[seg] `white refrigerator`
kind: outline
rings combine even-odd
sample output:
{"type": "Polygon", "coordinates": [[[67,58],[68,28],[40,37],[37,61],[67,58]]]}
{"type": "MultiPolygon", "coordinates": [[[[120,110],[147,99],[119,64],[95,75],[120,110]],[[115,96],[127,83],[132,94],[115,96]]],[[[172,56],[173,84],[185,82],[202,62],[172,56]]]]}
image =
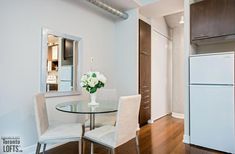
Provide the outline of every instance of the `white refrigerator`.
{"type": "Polygon", "coordinates": [[[235,153],[235,119],[234,110],[235,110],[234,101],[234,52],[227,52],[229,53],[210,54],[206,54],[194,55],[190,57],[190,124],[190,140],[191,144],[231,153],[235,153]]]}
{"type": "Polygon", "coordinates": [[[72,91],[73,89],[73,67],[71,65],[67,65],[65,66],[61,66],[59,70],[59,78],[60,80],[59,85],[58,87],[59,91],[72,91]]]}

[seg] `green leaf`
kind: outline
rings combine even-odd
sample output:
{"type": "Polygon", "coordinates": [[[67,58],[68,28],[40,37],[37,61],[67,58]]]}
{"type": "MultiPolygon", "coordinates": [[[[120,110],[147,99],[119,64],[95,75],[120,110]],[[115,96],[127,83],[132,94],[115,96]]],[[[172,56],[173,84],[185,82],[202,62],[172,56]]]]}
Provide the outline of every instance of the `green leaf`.
{"type": "Polygon", "coordinates": [[[94,77],[95,79],[96,75],[95,72],[94,74],[93,72],[92,77],[94,77]]]}
{"type": "Polygon", "coordinates": [[[97,88],[101,88],[101,85],[99,81],[98,84],[96,86],[97,88]]]}
{"type": "Polygon", "coordinates": [[[98,90],[97,89],[96,87],[92,87],[90,90],[90,93],[94,93],[98,90]]]}

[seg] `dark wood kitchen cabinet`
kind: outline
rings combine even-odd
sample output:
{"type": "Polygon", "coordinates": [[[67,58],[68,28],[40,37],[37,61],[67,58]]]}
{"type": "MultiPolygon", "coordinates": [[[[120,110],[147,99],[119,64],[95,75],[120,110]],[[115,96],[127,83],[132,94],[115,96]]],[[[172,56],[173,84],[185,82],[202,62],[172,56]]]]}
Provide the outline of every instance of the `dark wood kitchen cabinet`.
{"type": "Polygon", "coordinates": [[[146,124],[151,117],[151,26],[143,21],[141,20],[139,20],[139,92],[141,95],[141,101],[139,117],[139,122],[140,126],[142,126],[146,124]]]}
{"type": "Polygon", "coordinates": [[[191,38],[191,42],[193,43],[194,41],[208,39],[219,37],[227,36],[231,35],[235,35],[235,0],[204,0],[190,5],[190,16],[191,38]]]}

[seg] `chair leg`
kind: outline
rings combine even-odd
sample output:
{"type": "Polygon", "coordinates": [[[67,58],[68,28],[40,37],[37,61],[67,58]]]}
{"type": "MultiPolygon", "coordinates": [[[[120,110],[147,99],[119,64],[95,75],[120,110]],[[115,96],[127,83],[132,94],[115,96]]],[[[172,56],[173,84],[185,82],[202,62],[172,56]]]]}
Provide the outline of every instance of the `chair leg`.
{"type": "Polygon", "coordinates": [[[81,138],[78,142],[78,153],[81,154],[82,154],[82,140],[81,138]]]}
{"type": "Polygon", "coordinates": [[[85,147],[86,145],[84,139],[83,138],[81,139],[82,145],[82,154],[86,153],[85,152],[85,147]]]}
{"type": "Polygon", "coordinates": [[[115,149],[111,149],[111,154],[115,154],[115,149]]]}
{"type": "Polygon", "coordinates": [[[139,136],[137,132],[136,136],[135,140],[136,138],[136,146],[137,154],[140,154],[139,141],[139,136]]]}
{"type": "Polygon", "coordinates": [[[41,145],[39,142],[37,143],[36,154],[39,154],[40,153],[40,149],[41,145]]]}
{"type": "Polygon", "coordinates": [[[43,149],[43,154],[45,154],[46,146],[46,144],[44,144],[43,149]]]}

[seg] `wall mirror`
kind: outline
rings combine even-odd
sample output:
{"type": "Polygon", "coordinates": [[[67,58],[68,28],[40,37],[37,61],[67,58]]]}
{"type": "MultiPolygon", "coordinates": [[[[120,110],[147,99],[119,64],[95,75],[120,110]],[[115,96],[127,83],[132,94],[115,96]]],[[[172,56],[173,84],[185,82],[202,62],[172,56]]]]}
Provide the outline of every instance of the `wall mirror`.
{"type": "Polygon", "coordinates": [[[81,41],[81,38],[74,36],[66,34],[43,28],[42,31],[42,50],[41,73],[41,92],[46,92],[46,96],[51,96],[70,95],[79,94],[81,90],[79,84],[78,85],[81,70],[80,63],[81,41]]]}

